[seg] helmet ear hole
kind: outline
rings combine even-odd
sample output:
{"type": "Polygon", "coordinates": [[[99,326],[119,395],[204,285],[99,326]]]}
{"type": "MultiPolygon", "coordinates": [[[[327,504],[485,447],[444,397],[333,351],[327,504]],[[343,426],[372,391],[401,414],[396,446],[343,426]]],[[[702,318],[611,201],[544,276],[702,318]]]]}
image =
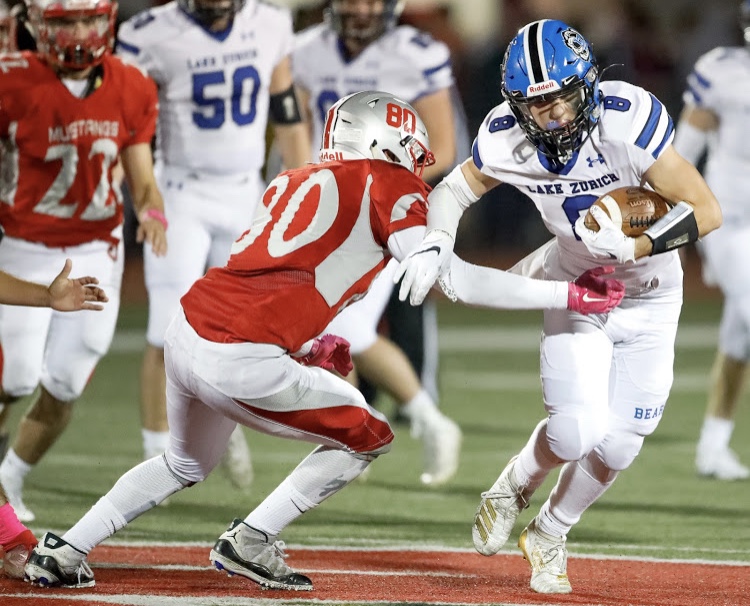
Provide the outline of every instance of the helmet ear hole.
{"type": "Polygon", "coordinates": [[[386,156],[390,162],[401,164],[401,162],[399,158],[392,152],[388,149],[383,149],[382,151],[384,156],[386,156]]]}

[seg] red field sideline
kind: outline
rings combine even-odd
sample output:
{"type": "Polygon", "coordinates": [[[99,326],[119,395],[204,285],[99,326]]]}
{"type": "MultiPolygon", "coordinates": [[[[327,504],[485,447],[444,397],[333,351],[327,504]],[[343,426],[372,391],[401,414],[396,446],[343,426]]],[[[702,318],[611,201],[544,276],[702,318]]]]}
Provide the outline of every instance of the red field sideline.
{"type": "Polygon", "coordinates": [[[545,596],[533,593],[528,587],[529,568],[520,555],[498,555],[490,558],[467,552],[446,551],[348,550],[343,551],[303,549],[290,550],[289,565],[313,578],[314,592],[263,591],[256,585],[239,577],[229,577],[212,569],[208,561],[208,547],[142,546],[98,546],[90,558],[97,580],[96,588],[85,590],[45,590],[0,577],[0,605],[5,606],[92,606],[117,604],[139,606],[247,605],[273,602],[358,604],[379,603],[546,605],[573,604],[591,606],[750,606],[747,584],[750,566],[580,558],[571,558],[568,571],[575,592],[567,596],[545,596]]]}

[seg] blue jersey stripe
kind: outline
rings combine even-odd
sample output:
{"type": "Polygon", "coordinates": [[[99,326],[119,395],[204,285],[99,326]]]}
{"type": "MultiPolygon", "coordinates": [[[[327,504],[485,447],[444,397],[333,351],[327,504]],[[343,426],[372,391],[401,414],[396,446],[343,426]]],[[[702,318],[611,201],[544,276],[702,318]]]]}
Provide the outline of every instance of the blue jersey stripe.
{"type": "Polygon", "coordinates": [[[661,142],[657,148],[652,152],[652,156],[657,159],[660,153],[667,143],[670,137],[674,131],[674,124],[671,116],[668,116],[668,123],[667,127],[666,132],[661,142]]]}
{"type": "Polygon", "coordinates": [[[695,104],[698,105],[702,105],[703,101],[702,97],[694,87],[688,86],[685,92],[692,97],[695,104]]]}
{"type": "Polygon", "coordinates": [[[662,104],[650,93],[651,103],[651,110],[648,119],[636,141],[635,145],[644,149],[649,145],[656,131],[663,108],[662,104]]]}
{"type": "Polygon", "coordinates": [[[424,69],[422,73],[425,78],[429,77],[433,74],[447,67],[450,68],[451,66],[451,60],[449,59],[443,63],[437,66],[425,70],[424,69]]]}
{"type": "Polygon", "coordinates": [[[691,75],[697,80],[698,84],[704,88],[711,88],[712,85],[710,81],[701,75],[698,71],[694,70],[691,75]]]}
{"type": "Polygon", "coordinates": [[[472,146],[472,155],[473,161],[476,167],[481,170],[484,164],[480,156],[478,148],[478,141],[479,140],[475,139],[472,146]]]}
{"type": "Polygon", "coordinates": [[[129,53],[136,55],[140,55],[140,48],[134,45],[124,42],[121,38],[117,42],[117,47],[118,51],[123,50],[129,53]]]}

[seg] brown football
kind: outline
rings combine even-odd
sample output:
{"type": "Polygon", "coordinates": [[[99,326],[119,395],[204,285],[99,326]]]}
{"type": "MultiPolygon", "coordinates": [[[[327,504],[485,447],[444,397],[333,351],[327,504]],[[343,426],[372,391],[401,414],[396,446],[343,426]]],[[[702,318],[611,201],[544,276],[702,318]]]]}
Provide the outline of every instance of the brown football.
{"type": "MultiPolygon", "coordinates": [[[[673,204],[656,192],[642,187],[628,186],[612,190],[595,201],[593,205],[601,207],[616,224],[621,224],[623,233],[628,236],[633,237],[639,236],[654,223],[671,209],[673,204]]],[[[584,218],[584,225],[594,231],[599,231],[599,226],[589,211],[584,218]]]]}

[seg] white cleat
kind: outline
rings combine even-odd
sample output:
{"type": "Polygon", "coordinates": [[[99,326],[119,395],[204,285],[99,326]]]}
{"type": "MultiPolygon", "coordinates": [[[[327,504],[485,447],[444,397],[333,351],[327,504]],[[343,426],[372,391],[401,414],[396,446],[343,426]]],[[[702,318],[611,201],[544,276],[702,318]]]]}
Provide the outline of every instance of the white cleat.
{"type": "Polygon", "coordinates": [[[516,520],[521,511],[527,507],[532,492],[518,485],[514,471],[514,466],[518,456],[514,456],[509,462],[489,491],[481,493],[482,498],[475,514],[474,524],[472,528],[472,536],[475,549],[482,555],[489,556],[496,554],[507,542],[516,520]]]}
{"type": "Polygon", "coordinates": [[[530,583],[531,589],[539,593],[550,594],[564,594],[571,593],[572,589],[567,574],[567,561],[566,536],[555,537],[536,529],[536,518],[520,534],[518,545],[524,556],[531,566],[532,572],[530,583]]]}
{"type": "Polygon", "coordinates": [[[242,425],[238,424],[230,436],[227,449],[221,461],[221,466],[232,484],[236,487],[242,489],[246,489],[250,487],[253,481],[253,471],[251,455],[244,433],[242,429],[242,425]]]}
{"type": "Polygon", "coordinates": [[[739,460],[737,454],[729,448],[724,448],[716,450],[699,450],[696,456],[696,468],[699,475],[707,477],[713,477],[719,480],[728,481],[744,480],[750,478],[750,469],[742,464],[739,460]]]}
{"type": "Polygon", "coordinates": [[[43,587],[87,588],[95,586],[94,575],[86,560],[85,555],[59,537],[51,533],[47,533],[33,550],[24,568],[24,581],[43,587]]]}
{"type": "Polygon", "coordinates": [[[439,486],[449,481],[456,473],[458,468],[462,438],[462,432],[458,425],[451,419],[441,414],[434,417],[424,424],[421,434],[421,438],[423,442],[423,459],[424,470],[420,478],[422,484],[429,486],[439,486]]]}

